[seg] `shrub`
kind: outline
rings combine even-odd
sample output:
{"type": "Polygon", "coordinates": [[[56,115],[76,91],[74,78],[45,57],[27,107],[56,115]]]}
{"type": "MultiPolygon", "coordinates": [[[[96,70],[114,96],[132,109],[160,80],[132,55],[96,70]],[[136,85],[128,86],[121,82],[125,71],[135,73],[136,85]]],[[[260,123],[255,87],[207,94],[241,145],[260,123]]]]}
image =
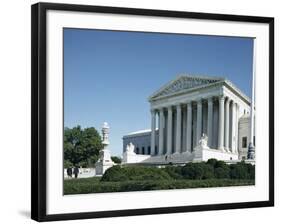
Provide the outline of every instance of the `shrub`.
{"type": "Polygon", "coordinates": [[[228,166],[226,168],[218,167],[214,169],[214,172],[215,178],[220,179],[228,179],[229,177],[229,172],[230,170],[228,166]]]}
{"type": "Polygon", "coordinates": [[[114,166],[106,170],[106,171],[103,175],[101,181],[123,181],[127,180],[127,176],[120,170],[122,169],[121,166],[117,165],[115,166],[114,166]]]}
{"type": "Polygon", "coordinates": [[[185,179],[207,179],[214,178],[214,171],[212,166],[206,163],[202,162],[200,163],[189,163],[185,165],[182,169],[182,174],[185,179]]]}
{"type": "Polygon", "coordinates": [[[106,171],[101,180],[102,181],[124,181],[135,180],[139,181],[152,180],[167,180],[171,179],[170,175],[162,169],[154,167],[133,166],[128,166],[122,167],[117,165],[112,167],[107,170],[106,171]]]}
{"type": "Polygon", "coordinates": [[[250,164],[246,164],[243,160],[242,162],[235,164],[230,165],[230,178],[235,179],[254,179],[255,177],[255,166],[254,166],[250,164]]]}
{"type": "Polygon", "coordinates": [[[217,160],[217,162],[215,164],[214,168],[222,168],[224,169],[229,166],[223,161],[219,160],[217,160]]]}
{"type": "Polygon", "coordinates": [[[112,167],[106,171],[101,180],[102,181],[112,182],[125,181],[133,181],[164,180],[168,180],[175,179],[173,180],[190,179],[196,180],[209,179],[214,179],[212,178],[221,179],[255,179],[255,168],[253,165],[242,162],[235,164],[229,165],[222,161],[220,161],[213,159],[211,159],[206,162],[194,163],[188,163],[184,166],[176,166],[168,165],[164,168],[149,167],[139,166],[123,166],[117,165],[112,167]]]}
{"type": "Polygon", "coordinates": [[[213,167],[215,167],[215,166],[218,160],[213,158],[212,159],[208,159],[208,160],[209,161],[205,162],[213,167]]]}
{"type": "Polygon", "coordinates": [[[183,178],[182,173],[182,167],[180,166],[166,166],[164,169],[164,171],[168,173],[169,174],[171,178],[176,179],[181,179],[183,178]]]}
{"type": "Polygon", "coordinates": [[[230,172],[229,164],[228,166],[224,161],[220,161],[215,159],[210,159],[207,161],[207,165],[208,164],[213,167],[214,171],[214,174],[215,178],[221,179],[225,178],[229,178],[230,172]]]}
{"type": "Polygon", "coordinates": [[[255,166],[250,164],[246,164],[249,166],[247,166],[249,175],[249,179],[255,179],[255,166]]]}
{"type": "Polygon", "coordinates": [[[117,164],[121,164],[122,160],[120,157],[115,156],[111,156],[112,161],[117,164]]]}
{"type": "Polygon", "coordinates": [[[64,182],[64,194],[82,194],[93,193],[116,192],[141,191],[154,190],[173,189],[196,188],[213,187],[232,186],[253,185],[255,180],[245,180],[223,179],[217,179],[195,180],[189,180],[185,179],[177,180],[158,180],[136,181],[110,182],[105,182],[99,181],[99,178],[95,177],[93,178],[89,178],[66,180],[64,182]]]}

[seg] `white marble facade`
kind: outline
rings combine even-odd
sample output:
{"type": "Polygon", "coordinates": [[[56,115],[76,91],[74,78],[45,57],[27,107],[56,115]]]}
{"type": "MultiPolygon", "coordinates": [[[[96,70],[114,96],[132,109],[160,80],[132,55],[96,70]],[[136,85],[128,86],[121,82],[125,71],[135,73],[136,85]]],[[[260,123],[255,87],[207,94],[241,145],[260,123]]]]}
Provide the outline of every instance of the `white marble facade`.
{"type": "Polygon", "coordinates": [[[125,152],[126,146],[130,143],[134,143],[136,155],[150,155],[150,160],[145,160],[148,162],[167,160],[167,158],[181,158],[185,155],[186,160],[195,160],[194,153],[203,134],[207,135],[208,139],[208,150],[207,154],[218,159],[231,160],[241,158],[239,155],[242,138],[239,138],[239,131],[249,139],[248,133],[249,123],[239,128],[239,121],[242,116],[249,116],[250,112],[250,99],[240,90],[228,80],[223,78],[191,76],[184,75],[177,78],[161,88],[149,97],[151,109],[151,129],[137,132],[131,133],[123,137],[123,152],[125,152]],[[157,161],[156,157],[160,157],[157,161]]]}

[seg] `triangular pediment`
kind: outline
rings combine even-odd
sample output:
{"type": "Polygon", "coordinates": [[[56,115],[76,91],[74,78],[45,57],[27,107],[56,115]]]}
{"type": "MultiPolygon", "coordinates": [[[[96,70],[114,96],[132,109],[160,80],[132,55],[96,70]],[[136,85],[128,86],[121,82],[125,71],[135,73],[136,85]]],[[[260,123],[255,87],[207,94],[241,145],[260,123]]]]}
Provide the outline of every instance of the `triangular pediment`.
{"type": "Polygon", "coordinates": [[[178,77],[174,80],[165,85],[149,97],[150,101],[151,100],[162,97],[172,95],[177,93],[194,89],[220,82],[224,80],[223,78],[212,77],[192,76],[187,75],[183,75],[178,77]]]}

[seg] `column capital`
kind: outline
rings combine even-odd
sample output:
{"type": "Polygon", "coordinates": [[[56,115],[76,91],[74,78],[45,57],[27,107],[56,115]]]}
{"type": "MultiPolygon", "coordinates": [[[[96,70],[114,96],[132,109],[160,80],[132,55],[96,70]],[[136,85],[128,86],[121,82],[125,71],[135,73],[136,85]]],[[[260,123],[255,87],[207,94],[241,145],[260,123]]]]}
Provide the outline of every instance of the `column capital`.
{"type": "Polygon", "coordinates": [[[219,95],[218,97],[219,101],[224,101],[226,97],[224,96],[226,95],[219,95]]]}
{"type": "Polygon", "coordinates": [[[187,102],[186,100],[186,105],[189,106],[190,105],[191,107],[192,103],[192,100],[188,100],[187,102]]]}
{"type": "Polygon", "coordinates": [[[162,105],[160,108],[159,106],[156,110],[159,112],[163,111],[164,109],[164,107],[162,105]]]}
{"type": "Polygon", "coordinates": [[[167,108],[168,110],[172,110],[173,105],[168,105],[167,108]]]}
{"type": "Polygon", "coordinates": [[[214,103],[213,102],[213,96],[211,96],[207,98],[208,104],[214,103]]]}
{"type": "Polygon", "coordinates": [[[225,102],[229,104],[231,99],[229,97],[225,97],[225,102]]]}

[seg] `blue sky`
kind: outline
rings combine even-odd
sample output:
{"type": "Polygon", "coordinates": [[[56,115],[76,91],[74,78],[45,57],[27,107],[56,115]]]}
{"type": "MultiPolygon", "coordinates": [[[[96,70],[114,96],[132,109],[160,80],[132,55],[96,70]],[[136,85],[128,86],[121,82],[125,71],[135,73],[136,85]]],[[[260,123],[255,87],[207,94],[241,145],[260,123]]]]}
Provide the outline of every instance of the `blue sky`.
{"type": "Polygon", "coordinates": [[[107,121],[110,126],[110,148],[113,155],[121,155],[122,149],[122,136],[130,132],[150,128],[150,113],[147,97],[178,75],[184,73],[188,74],[226,77],[239,87],[246,95],[251,96],[252,55],[253,40],[249,38],[239,38],[212,36],[166,34],[134,32],[124,32],[77,29],[64,29],[64,125],[71,128],[79,124],[83,127],[95,127],[99,132],[103,122],[107,121]]]}

